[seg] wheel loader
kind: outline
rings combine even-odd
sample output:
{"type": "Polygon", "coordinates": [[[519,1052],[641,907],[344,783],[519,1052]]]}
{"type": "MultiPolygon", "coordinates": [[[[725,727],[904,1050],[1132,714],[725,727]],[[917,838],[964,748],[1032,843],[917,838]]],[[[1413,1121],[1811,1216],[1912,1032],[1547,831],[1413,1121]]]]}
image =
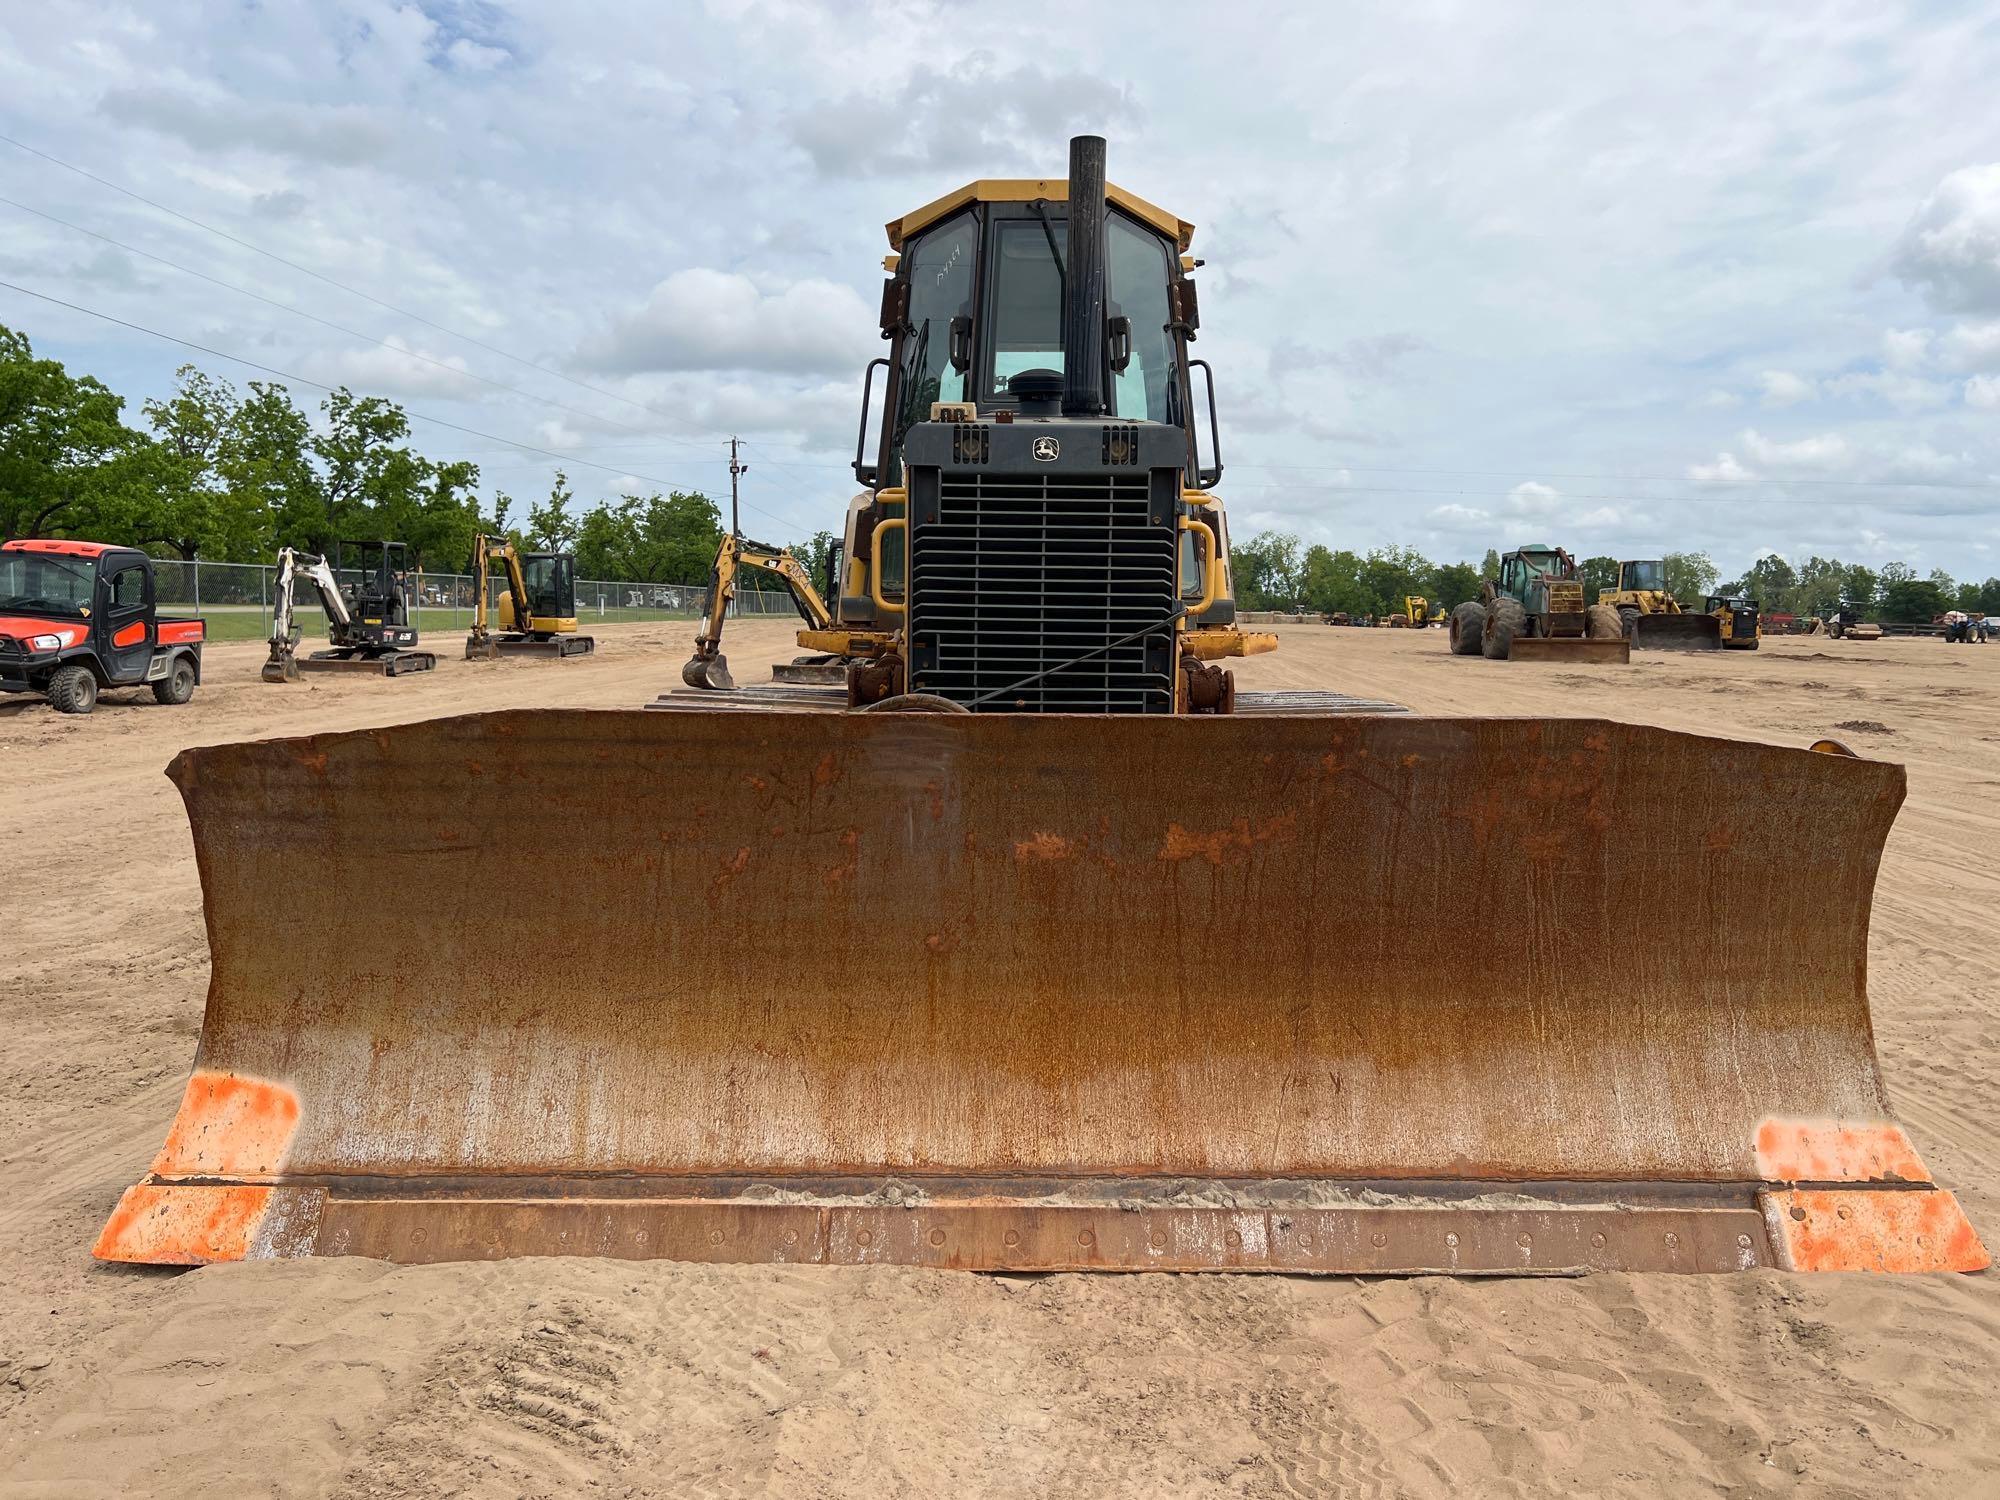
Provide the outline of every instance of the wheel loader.
{"type": "Polygon", "coordinates": [[[1617,610],[1625,636],[1637,649],[1704,651],[1724,649],[1725,637],[1721,617],[1708,610],[1697,612],[1684,609],[1668,587],[1664,559],[1620,561],[1617,586],[1599,590],[1598,606],[1617,610]]]}
{"type": "Polygon", "coordinates": [[[1872,1044],[1865,981],[1869,901],[1904,772],[1838,748],[1764,746],[1594,719],[1426,717],[1378,705],[1237,691],[1214,665],[1251,645],[1234,634],[1210,415],[1193,401],[1191,224],[1104,180],[1102,140],[1079,138],[1065,179],[975,182],[889,224],[887,414],[849,513],[838,605],[842,625],[882,637],[843,687],[681,688],[676,712],[523,710],[185,751],[168,771],[188,805],[206,907],[212,981],[193,1073],[159,1152],[97,1239],[99,1258],[175,1264],[313,1253],[417,1261],[546,1255],[1007,1270],[1558,1273],[1586,1270],[1969,1269],[1986,1263],[1977,1234],[1890,1114],[1872,1044]],[[395,889],[397,902],[329,902],[295,926],[274,891],[395,889]],[[1814,882],[1744,881],[1740,872],[1804,864],[1814,882]]]}

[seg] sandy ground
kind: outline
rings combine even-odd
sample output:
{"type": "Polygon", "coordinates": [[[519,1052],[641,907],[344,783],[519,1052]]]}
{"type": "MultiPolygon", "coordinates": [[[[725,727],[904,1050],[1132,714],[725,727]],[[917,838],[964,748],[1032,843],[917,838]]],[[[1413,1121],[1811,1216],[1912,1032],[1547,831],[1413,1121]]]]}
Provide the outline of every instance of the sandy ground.
{"type": "MultiPolygon", "coordinates": [[[[207,965],[189,837],[163,765],[182,746],[522,705],[635,706],[676,681],[689,626],[613,627],[585,663],[444,664],[430,677],[275,688],[256,681],[260,645],[219,646],[192,707],[106,701],[93,718],[64,719],[36,703],[0,705],[0,846],[6,849],[0,1014],[0,1495],[928,1495],[933,1494],[1956,1495],[2000,1493],[2000,1277],[1599,1277],[1565,1281],[1316,1280],[1269,1277],[993,1277],[877,1269],[835,1271],[540,1261],[406,1269],[362,1261],[245,1264],[177,1273],[96,1266],[86,1251],[118,1192],[145,1169],[176,1103],[198,1031],[207,965]]],[[[1596,715],[1795,744],[1829,733],[1910,768],[1910,792],[1881,873],[1870,952],[1876,1033],[1892,1096],[1932,1168],[2000,1245],[2000,701],[2000,647],[1784,641],[1751,656],[1641,657],[1628,669],[1501,665],[1448,658],[1441,634],[1296,627],[1241,675],[1251,686],[1328,686],[1437,712],[1596,715]]],[[[785,625],[732,626],[731,657],[743,682],[791,647],[785,625]]]]}

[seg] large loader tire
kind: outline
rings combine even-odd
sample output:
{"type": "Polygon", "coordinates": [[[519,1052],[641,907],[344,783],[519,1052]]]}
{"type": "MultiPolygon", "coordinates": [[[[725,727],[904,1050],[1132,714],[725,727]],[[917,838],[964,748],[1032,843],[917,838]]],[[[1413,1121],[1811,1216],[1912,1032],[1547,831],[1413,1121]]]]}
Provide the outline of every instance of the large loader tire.
{"type": "Polygon", "coordinates": [[[1586,612],[1586,637],[1593,639],[1615,639],[1624,634],[1624,622],[1616,606],[1600,605],[1591,605],[1586,612]]]}
{"type": "Polygon", "coordinates": [[[1626,639],[1636,639],[1638,625],[1642,612],[1634,606],[1624,606],[1617,609],[1621,624],[1621,632],[1626,639]]]}
{"type": "Polygon", "coordinates": [[[48,681],[46,695],[48,703],[59,712],[66,714],[88,714],[93,710],[98,696],[98,682],[89,667],[80,663],[70,663],[57,669],[48,681]]]}
{"type": "Polygon", "coordinates": [[[1507,660],[1510,654],[1512,641],[1517,634],[1524,635],[1529,634],[1529,622],[1525,609],[1518,601],[1503,597],[1494,600],[1487,608],[1481,646],[1483,655],[1490,660],[1507,660]]]}
{"type": "Polygon", "coordinates": [[[1480,654],[1486,614],[1485,607],[1477,601],[1467,601],[1456,606],[1449,617],[1448,628],[1450,653],[1463,656],[1480,654]]]}

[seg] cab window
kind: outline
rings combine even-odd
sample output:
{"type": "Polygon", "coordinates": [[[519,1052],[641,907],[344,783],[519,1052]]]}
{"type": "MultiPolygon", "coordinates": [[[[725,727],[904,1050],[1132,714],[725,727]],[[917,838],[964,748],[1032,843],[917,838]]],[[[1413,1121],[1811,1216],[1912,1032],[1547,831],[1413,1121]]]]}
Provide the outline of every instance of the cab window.
{"type": "Polygon", "coordinates": [[[1107,273],[1110,316],[1130,319],[1132,348],[1126,368],[1113,374],[1115,413],[1125,418],[1165,422],[1170,420],[1170,384],[1174,377],[1174,349],[1168,298],[1169,277],[1168,246],[1164,240],[1114,213],[1107,224],[1107,273]]]}
{"type": "Polygon", "coordinates": [[[123,569],[113,576],[108,585],[109,607],[114,610],[124,610],[143,607],[146,602],[146,571],[141,565],[123,569]]]}
{"type": "Polygon", "coordinates": [[[1052,215],[1047,225],[1039,218],[997,220],[995,224],[989,391],[1004,394],[1010,377],[1034,368],[1062,372],[1063,275],[1061,260],[1067,219],[1052,215]]]}
{"type": "Polygon", "coordinates": [[[950,366],[953,319],[971,317],[978,228],[973,214],[965,213],[928,231],[905,248],[910,290],[907,328],[902,336],[899,392],[886,483],[902,483],[902,444],[909,427],[928,420],[933,402],[965,400],[965,377],[950,366]]]}

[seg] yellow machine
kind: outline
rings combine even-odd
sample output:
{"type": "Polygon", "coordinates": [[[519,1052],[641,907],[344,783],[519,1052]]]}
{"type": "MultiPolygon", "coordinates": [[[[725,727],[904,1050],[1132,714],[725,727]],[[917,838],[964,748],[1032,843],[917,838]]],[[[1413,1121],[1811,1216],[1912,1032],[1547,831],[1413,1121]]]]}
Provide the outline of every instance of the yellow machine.
{"type": "Polygon", "coordinates": [[[1426,598],[1419,596],[1406,596],[1404,618],[1412,628],[1421,628],[1441,623],[1445,617],[1444,611],[1433,612],[1426,598]]]}
{"type": "Polygon", "coordinates": [[[1637,649],[1683,650],[1689,651],[1722,649],[1723,639],[1718,619],[1710,613],[1685,612],[1667,587],[1664,560],[1620,561],[1618,582],[1615,588],[1600,589],[1598,603],[1618,610],[1626,636],[1637,649]]]}
{"type": "Polygon", "coordinates": [[[578,633],[573,555],[563,552],[519,552],[510,540],[480,534],[475,540],[473,559],[474,591],[474,621],[464,649],[466,660],[491,660],[503,657],[544,657],[557,659],[594,652],[594,637],[578,633]],[[498,631],[488,629],[488,581],[494,564],[500,564],[506,586],[498,601],[498,631]]]}
{"type": "Polygon", "coordinates": [[[1709,595],[1705,602],[1705,612],[1717,621],[1721,645],[1726,649],[1756,650],[1761,640],[1761,613],[1759,601],[1746,596],[1726,595],[1709,595]]]}
{"type": "Polygon", "coordinates": [[[723,630],[740,571],[746,568],[762,571],[784,582],[806,627],[798,633],[798,643],[815,654],[773,668],[774,681],[795,683],[846,683],[848,667],[878,659],[892,645],[891,631],[841,627],[801,562],[788,551],[725,533],[719,545],[694,653],[682,669],[683,680],[691,687],[726,690],[736,687],[721,649],[723,630]]]}
{"type": "Polygon", "coordinates": [[[1871,891],[1904,773],[1839,749],[1762,745],[1587,718],[1421,716],[1324,692],[1239,691],[1217,663],[1261,648],[1235,626],[1210,414],[1194,401],[1191,225],[1104,181],[1102,140],[1078,139],[1067,180],[975,183],[890,224],[886,422],[858,468],[830,619],[880,654],[847,663],[845,686],[675,687],[670,712],[530,709],[184,751],[169,770],[188,807],[206,907],[211,986],[193,1073],[161,1150],[103,1227],[99,1258],[172,1263],[315,1254],[421,1261],[550,1254],[819,1265],[1325,1273],[1969,1269],[1986,1263],[1977,1235],[1888,1110],[1864,985],[1871,891]],[[393,891],[394,901],[328,901],[301,930],[273,891],[393,891]],[[482,875],[560,870],[563,900],[544,882],[482,875]],[[1745,877],[1796,866],[1805,850],[1811,881],[1745,877]]]}

